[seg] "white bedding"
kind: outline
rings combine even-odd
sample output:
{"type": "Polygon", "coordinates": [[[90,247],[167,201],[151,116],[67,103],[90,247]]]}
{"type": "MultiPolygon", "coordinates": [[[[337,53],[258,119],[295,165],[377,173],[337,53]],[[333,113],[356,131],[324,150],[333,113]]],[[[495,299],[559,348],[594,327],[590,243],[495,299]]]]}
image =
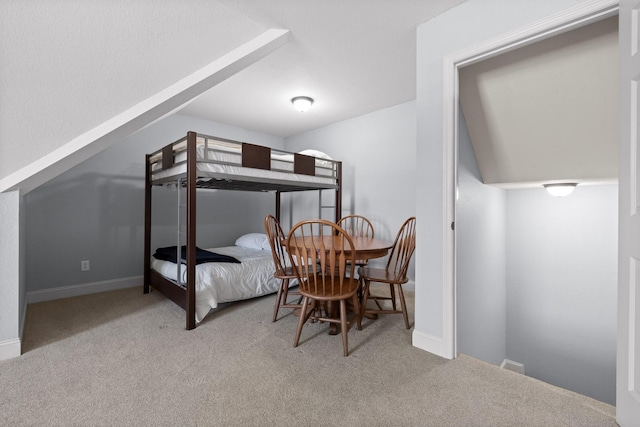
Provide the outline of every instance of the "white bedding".
{"type": "MultiPolygon", "coordinates": [[[[205,263],[196,265],[196,322],[202,321],[211,308],[215,308],[221,303],[242,300],[277,292],[280,280],[273,278],[274,268],[271,250],[262,250],[236,246],[227,247],[211,248],[206,250],[220,254],[232,256],[241,261],[241,264],[231,263],[205,263]]],[[[175,263],[158,260],[151,257],[151,268],[166,277],[175,281],[177,273],[177,267],[175,263]]],[[[182,268],[182,281],[186,283],[186,268],[182,268]]]]}
{"type": "MultiPolygon", "coordinates": [[[[316,158],[315,176],[292,173],[293,169],[293,154],[278,154],[274,151],[271,155],[271,170],[264,170],[244,167],[240,166],[242,159],[240,145],[235,145],[212,139],[207,139],[207,147],[204,143],[205,137],[198,137],[196,147],[198,171],[218,174],[233,175],[239,177],[246,177],[307,183],[336,184],[333,176],[332,161],[316,158]]],[[[154,165],[153,179],[160,179],[180,174],[186,172],[186,151],[182,151],[175,155],[175,166],[166,170],[154,170],[161,165],[154,165]]]]}

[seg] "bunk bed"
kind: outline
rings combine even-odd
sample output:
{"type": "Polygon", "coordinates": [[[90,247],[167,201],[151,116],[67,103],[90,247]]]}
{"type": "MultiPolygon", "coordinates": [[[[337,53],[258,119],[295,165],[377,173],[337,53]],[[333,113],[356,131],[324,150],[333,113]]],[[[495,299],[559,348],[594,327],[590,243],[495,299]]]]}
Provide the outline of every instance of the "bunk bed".
{"type": "Polygon", "coordinates": [[[144,293],[149,293],[152,286],[184,309],[186,313],[186,329],[194,329],[196,325],[196,256],[197,252],[196,243],[197,229],[196,212],[197,194],[197,189],[274,192],[276,217],[280,220],[281,206],[281,193],[287,192],[331,190],[335,192],[335,222],[341,218],[342,184],[342,165],[340,161],[301,153],[292,153],[277,149],[192,132],[188,132],[186,136],[146,156],[145,163],[145,232],[144,255],[144,293]],[[152,268],[151,236],[152,200],[152,190],[153,186],[173,186],[185,190],[186,200],[181,200],[181,191],[177,191],[178,213],[181,205],[185,205],[184,221],[186,225],[185,237],[181,239],[182,216],[178,214],[177,227],[177,251],[174,275],[164,275],[152,268]],[[187,255],[181,253],[182,246],[187,255]],[[183,258],[186,262],[177,262],[183,258]]]}

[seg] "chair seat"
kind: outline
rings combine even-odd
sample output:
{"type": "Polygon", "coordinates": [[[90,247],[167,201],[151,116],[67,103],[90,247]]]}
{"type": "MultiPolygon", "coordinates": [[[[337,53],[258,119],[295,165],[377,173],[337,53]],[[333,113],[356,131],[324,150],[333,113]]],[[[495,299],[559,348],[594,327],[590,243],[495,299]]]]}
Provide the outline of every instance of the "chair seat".
{"type": "Polygon", "coordinates": [[[399,277],[395,275],[393,271],[388,271],[382,268],[374,268],[367,266],[358,268],[358,274],[361,278],[365,278],[368,280],[376,282],[394,284],[403,284],[408,282],[408,278],[404,276],[399,277]]]}
{"type": "Polygon", "coordinates": [[[293,269],[293,268],[288,266],[283,270],[279,270],[274,273],[274,277],[280,279],[296,279],[297,277],[296,273],[293,269]]]}
{"type": "MultiPolygon", "coordinates": [[[[300,288],[300,294],[317,300],[337,300],[349,298],[358,290],[359,282],[357,278],[345,278],[346,282],[343,282],[342,287],[343,285],[342,293],[340,290],[339,278],[336,278],[333,282],[325,277],[324,289],[322,283],[318,284],[317,292],[306,292],[302,288],[309,289],[305,286],[300,288]]],[[[309,288],[315,288],[315,285],[312,280],[309,284],[309,288]]]]}

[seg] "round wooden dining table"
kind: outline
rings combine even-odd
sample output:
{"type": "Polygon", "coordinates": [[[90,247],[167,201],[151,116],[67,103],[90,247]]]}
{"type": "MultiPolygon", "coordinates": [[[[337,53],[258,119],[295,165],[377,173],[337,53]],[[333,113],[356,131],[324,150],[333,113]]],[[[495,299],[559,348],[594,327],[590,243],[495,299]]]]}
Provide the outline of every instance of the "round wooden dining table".
{"type": "MultiPolygon", "coordinates": [[[[383,257],[387,255],[389,250],[393,245],[393,242],[369,237],[351,237],[354,247],[356,253],[355,258],[358,260],[366,260],[383,257]]],[[[308,236],[303,239],[312,239],[316,247],[326,246],[330,246],[330,239],[335,238],[332,236],[308,236]],[[325,240],[325,242],[320,242],[321,238],[325,240]]],[[[350,255],[351,250],[345,250],[345,254],[350,255]]],[[[294,241],[298,241],[302,237],[296,237],[294,241]]],[[[287,244],[286,240],[282,243],[286,246],[287,244]]]]}

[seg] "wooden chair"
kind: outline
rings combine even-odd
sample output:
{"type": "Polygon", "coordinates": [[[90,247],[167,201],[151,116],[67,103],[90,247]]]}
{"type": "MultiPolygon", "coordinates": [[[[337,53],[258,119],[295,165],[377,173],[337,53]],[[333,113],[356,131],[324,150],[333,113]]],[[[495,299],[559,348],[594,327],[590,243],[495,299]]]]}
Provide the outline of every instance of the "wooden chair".
{"type": "Polygon", "coordinates": [[[358,280],[354,278],[355,260],[356,251],[349,235],[337,224],[324,220],[309,220],[297,223],[290,231],[287,238],[287,250],[300,284],[299,288],[303,298],[302,310],[295,337],[294,347],[298,346],[303,325],[310,318],[319,322],[340,323],[343,345],[343,354],[348,357],[348,332],[355,319],[360,326],[359,303],[356,295],[359,285],[358,280]],[[351,321],[347,321],[346,301],[350,299],[353,303],[355,314],[351,321]],[[330,315],[333,309],[339,302],[339,319],[330,315]],[[322,306],[326,314],[322,315],[322,306]]]}
{"type": "MultiPolygon", "coordinates": [[[[379,314],[402,313],[404,318],[406,329],[410,328],[405,300],[402,285],[408,281],[407,272],[410,260],[415,250],[416,232],[416,217],[411,217],[404,222],[397,235],[385,268],[372,268],[368,266],[359,267],[358,274],[363,286],[363,293],[362,306],[360,310],[360,315],[371,314],[379,314]],[[371,296],[371,285],[375,282],[389,285],[389,296],[371,296]],[[397,310],[394,286],[397,286],[402,310],[397,310]],[[379,301],[390,300],[392,309],[384,309],[379,301]],[[367,309],[367,303],[369,299],[374,300],[378,309],[367,309]]],[[[360,321],[357,327],[361,327],[360,321]]]]}
{"type": "Polygon", "coordinates": [[[344,229],[350,236],[367,237],[374,238],[374,229],[372,224],[366,217],[359,215],[349,215],[341,218],[337,223],[340,227],[344,229]]]}
{"type": "MultiPolygon", "coordinates": [[[[374,238],[374,228],[371,222],[366,217],[359,215],[353,214],[341,218],[337,223],[342,228],[352,237],[367,237],[374,238]]],[[[356,260],[356,266],[363,266],[368,264],[368,260],[356,260]]]]}
{"type": "Polygon", "coordinates": [[[277,295],[272,321],[275,322],[280,308],[301,308],[300,300],[300,296],[297,303],[287,302],[288,295],[300,295],[299,291],[289,291],[290,280],[297,279],[297,275],[291,266],[288,266],[289,259],[282,243],[285,238],[285,236],[277,219],[272,215],[265,216],[265,228],[267,236],[269,240],[275,268],[274,277],[281,280],[277,295]]]}

